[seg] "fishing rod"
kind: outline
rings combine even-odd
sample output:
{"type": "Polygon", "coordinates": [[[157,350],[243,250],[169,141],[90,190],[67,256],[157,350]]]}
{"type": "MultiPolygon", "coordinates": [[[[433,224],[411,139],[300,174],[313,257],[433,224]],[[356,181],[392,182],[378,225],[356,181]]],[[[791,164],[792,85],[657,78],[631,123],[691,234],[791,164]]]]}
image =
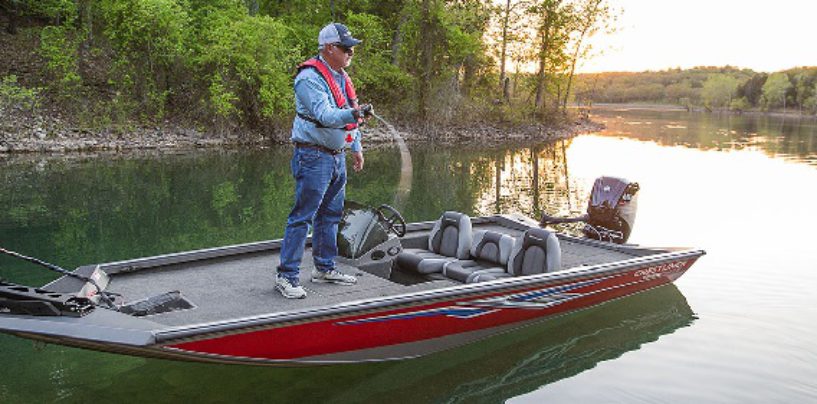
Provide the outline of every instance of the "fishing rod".
{"type": "Polygon", "coordinates": [[[63,275],[75,278],[91,284],[96,290],[102,301],[110,308],[114,308],[116,307],[113,301],[108,297],[109,292],[104,292],[103,289],[95,280],[88,276],[86,276],[72,272],[58,266],[33,257],[28,256],[0,247],[0,253],[16,258],[41,266],[45,268],[63,275]]]}

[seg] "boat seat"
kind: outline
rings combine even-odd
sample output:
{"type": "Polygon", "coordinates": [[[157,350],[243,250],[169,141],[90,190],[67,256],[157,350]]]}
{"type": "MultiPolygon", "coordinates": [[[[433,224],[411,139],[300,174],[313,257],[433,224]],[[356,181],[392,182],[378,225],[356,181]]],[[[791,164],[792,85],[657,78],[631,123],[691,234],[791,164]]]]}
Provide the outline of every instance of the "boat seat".
{"type": "Polygon", "coordinates": [[[444,264],[442,273],[445,277],[462,282],[468,283],[470,278],[483,273],[502,273],[506,272],[505,267],[514,244],[514,238],[509,235],[493,231],[480,230],[474,233],[472,246],[470,251],[471,259],[450,261],[444,264]]]}
{"type": "Polygon", "coordinates": [[[423,274],[441,273],[444,264],[455,259],[467,259],[472,242],[472,227],[469,215],[458,212],[447,211],[436,221],[428,239],[428,249],[406,249],[396,256],[396,264],[401,270],[423,274]]]}
{"type": "Polygon", "coordinates": [[[517,239],[510,254],[508,261],[507,271],[501,273],[493,272],[479,273],[470,278],[469,283],[488,281],[507,277],[531,275],[557,271],[561,269],[561,253],[558,239],[554,233],[548,230],[540,228],[531,228],[523,233],[521,237],[517,239]]]}

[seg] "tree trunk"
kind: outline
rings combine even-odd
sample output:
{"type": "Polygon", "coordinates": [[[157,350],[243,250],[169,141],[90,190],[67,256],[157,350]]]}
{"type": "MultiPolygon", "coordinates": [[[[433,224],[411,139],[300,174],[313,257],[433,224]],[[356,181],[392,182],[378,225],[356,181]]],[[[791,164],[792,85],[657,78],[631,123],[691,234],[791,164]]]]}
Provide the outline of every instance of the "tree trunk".
{"type": "Polygon", "coordinates": [[[248,13],[250,16],[254,16],[258,14],[259,10],[259,4],[258,0],[245,0],[247,5],[248,13]]]}
{"type": "Polygon", "coordinates": [[[431,15],[431,0],[423,0],[421,6],[421,21],[419,59],[421,64],[420,68],[419,81],[418,111],[420,120],[425,121],[428,117],[428,98],[430,94],[430,87],[431,75],[433,67],[433,38],[431,15]]]}
{"type": "Polygon", "coordinates": [[[16,35],[18,31],[17,28],[21,12],[21,5],[18,0],[11,0],[8,4],[4,4],[0,3],[0,10],[4,11],[8,18],[8,22],[6,28],[6,32],[12,35],[16,35]]]}
{"type": "MultiPolygon", "coordinates": [[[[503,26],[502,39],[500,63],[500,78],[499,80],[500,86],[505,86],[506,53],[507,51],[507,37],[509,17],[510,10],[511,0],[507,0],[505,10],[505,14],[503,20],[503,26]]],[[[503,94],[505,93],[503,90],[503,94]]]]}
{"type": "Polygon", "coordinates": [[[403,40],[402,29],[405,24],[407,20],[407,14],[403,13],[401,16],[396,28],[393,36],[391,50],[391,54],[392,58],[391,63],[396,66],[399,66],[399,55],[403,40]]]}
{"type": "MultiPolygon", "coordinates": [[[[562,107],[565,111],[567,108],[567,104],[572,84],[572,80],[574,76],[575,68],[578,56],[579,50],[581,46],[582,39],[581,38],[580,38],[577,44],[576,49],[573,56],[566,86],[566,88],[562,104],[562,107]]],[[[583,38],[584,34],[582,32],[582,38],[583,38]]]]}
{"type": "Polygon", "coordinates": [[[551,17],[549,10],[546,19],[545,24],[542,28],[541,34],[541,43],[539,59],[539,69],[537,75],[535,105],[535,112],[538,113],[542,112],[544,105],[544,97],[546,73],[546,64],[549,47],[550,28],[549,26],[551,17]]]}
{"type": "Polygon", "coordinates": [[[463,64],[464,72],[463,82],[461,88],[461,94],[465,96],[469,96],[471,92],[475,78],[477,74],[477,68],[476,63],[473,56],[469,55],[466,58],[463,64]]]}
{"type": "Polygon", "coordinates": [[[589,30],[595,22],[598,8],[602,0],[594,0],[590,8],[584,16],[585,18],[576,46],[571,62],[571,66],[568,78],[567,85],[562,106],[566,111],[569,96],[575,71],[575,67],[578,59],[583,41],[589,30]]]}

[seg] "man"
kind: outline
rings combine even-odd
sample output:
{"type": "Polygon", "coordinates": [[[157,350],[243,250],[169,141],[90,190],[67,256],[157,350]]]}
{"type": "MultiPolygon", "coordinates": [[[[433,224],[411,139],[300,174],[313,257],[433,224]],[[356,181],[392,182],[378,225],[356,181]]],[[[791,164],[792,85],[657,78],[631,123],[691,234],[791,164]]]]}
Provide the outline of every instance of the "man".
{"type": "Polygon", "coordinates": [[[355,92],[350,79],[343,69],[349,66],[354,53],[354,47],[362,42],[354,38],[344,24],[332,23],[321,29],[318,37],[319,55],[301,64],[294,83],[296,110],[291,139],[296,144],[290,166],[296,182],[294,206],[288,218],[280,255],[280,264],[277,268],[276,289],[286,298],[306,298],[306,293],[299,281],[300,268],[309,226],[313,227],[312,252],[315,269],[311,272],[311,281],[344,285],[355,285],[356,277],[337,271],[334,259],[337,254],[337,227],[342,215],[345,195],[346,173],[345,150],[347,146],[351,149],[354,171],[363,170],[364,161],[357,124],[362,122],[366,111],[371,111],[371,106],[358,106],[355,92]]]}

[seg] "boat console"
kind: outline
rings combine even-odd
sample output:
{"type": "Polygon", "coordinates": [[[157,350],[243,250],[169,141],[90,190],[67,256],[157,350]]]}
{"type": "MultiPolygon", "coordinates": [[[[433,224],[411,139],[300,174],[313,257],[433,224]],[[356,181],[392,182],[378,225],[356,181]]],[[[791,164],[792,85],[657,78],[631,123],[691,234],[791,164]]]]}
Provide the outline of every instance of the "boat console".
{"type": "Polygon", "coordinates": [[[337,242],[338,246],[338,262],[360,268],[365,271],[386,279],[390,278],[391,262],[403,249],[400,240],[406,233],[407,229],[405,221],[402,216],[395,208],[384,204],[377,208],[370,207],[347,199],[344,206],[344,213],[338,228],[337,242]]]}

